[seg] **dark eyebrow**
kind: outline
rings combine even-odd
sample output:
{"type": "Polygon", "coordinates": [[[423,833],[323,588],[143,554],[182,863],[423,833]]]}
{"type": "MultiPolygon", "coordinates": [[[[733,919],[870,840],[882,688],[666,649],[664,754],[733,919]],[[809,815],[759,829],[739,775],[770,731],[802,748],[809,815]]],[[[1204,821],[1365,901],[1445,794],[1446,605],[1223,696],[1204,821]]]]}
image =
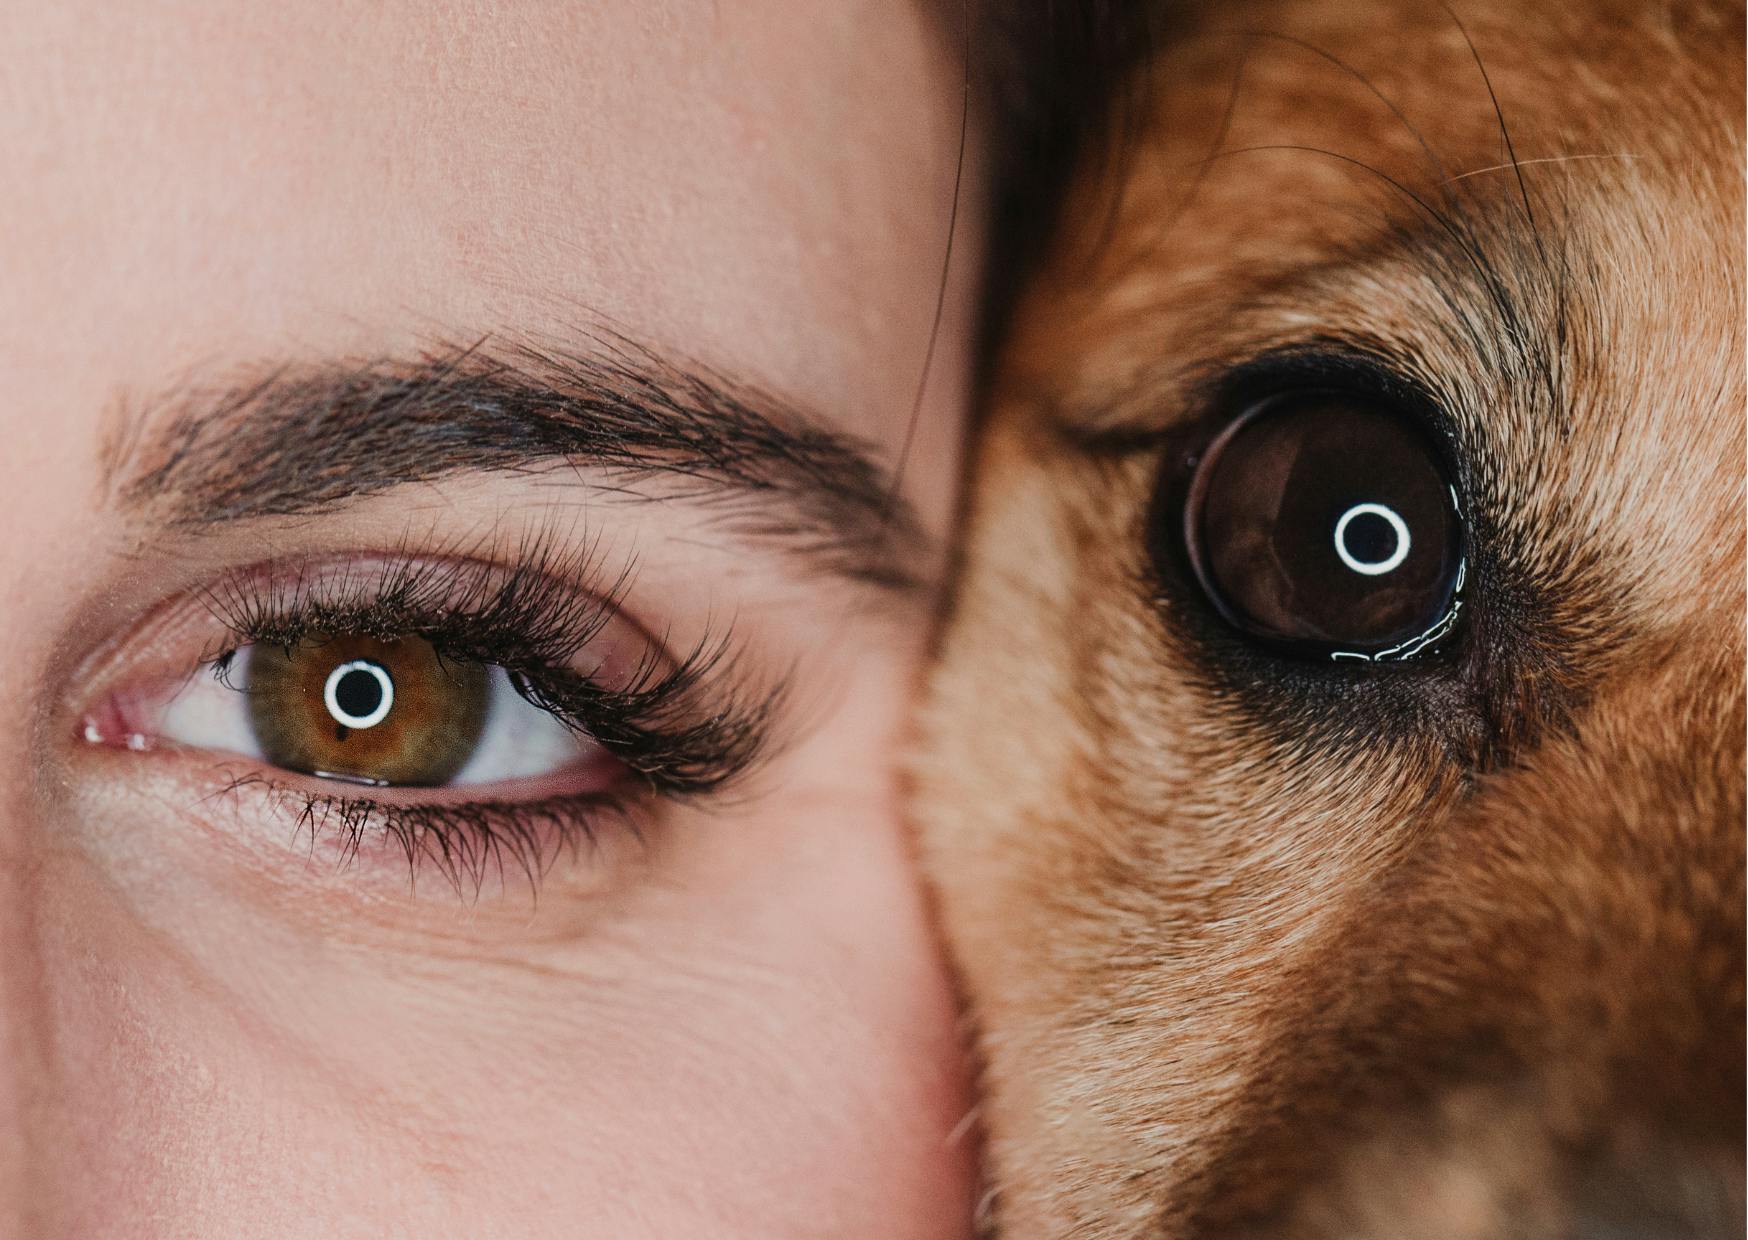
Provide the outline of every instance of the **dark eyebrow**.
{"type": "Polygon", "coordinates": [[[633,494],[637,480],[659,477],[678,483],[663,492],[706,505],[738,532],[774,542],[826,572],[883,588],[907,589],[928,579],[934,554],[913,513],[866,443],[709,371],[680,365],[619,337],[597,337],[592,352],[558,351],[523,343],[433,348],[414,357],[268,367],[223,388],[186,388],[161,402],[167,411],[126,409],[104,449],[105,485],[125,510],[153,514],[180,531],[199,532],[231,521],[314,513],[399,485],[462,473],[543,471],[557,464],[598,469],[613,489],[633,494]]]}

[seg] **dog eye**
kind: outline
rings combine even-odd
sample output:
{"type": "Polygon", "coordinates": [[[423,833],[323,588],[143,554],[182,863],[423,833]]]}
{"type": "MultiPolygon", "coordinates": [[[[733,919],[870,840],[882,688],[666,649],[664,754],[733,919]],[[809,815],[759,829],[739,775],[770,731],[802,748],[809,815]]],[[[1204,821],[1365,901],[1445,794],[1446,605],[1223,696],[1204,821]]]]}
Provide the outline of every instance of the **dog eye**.
{"type": "Polygon", "coordinates": [[[1438,449],[1410,420],[1386,407],[1348,393],[1321,391],[1280,395],[1250,406],[1216,436],[1195,467],[1184,512],[1188,557],[1209,600],[1231,624],[1253,637],[1334,658],[1377,660],[1407,658],[1428,648],[1454,626],[1464,571],[1462,526],[1455,493],[1438,449]]]}

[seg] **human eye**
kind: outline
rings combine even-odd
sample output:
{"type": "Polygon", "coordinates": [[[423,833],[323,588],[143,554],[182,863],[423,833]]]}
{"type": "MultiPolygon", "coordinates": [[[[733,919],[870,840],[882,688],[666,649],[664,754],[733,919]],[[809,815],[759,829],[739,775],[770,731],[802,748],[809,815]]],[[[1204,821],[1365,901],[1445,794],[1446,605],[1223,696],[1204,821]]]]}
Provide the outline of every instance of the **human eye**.
{"type": "Polygon", "coordinates": [[[145,760],[176,764],[251,809],[238,823],[279,820],[290,834],[346,863],[390,860],[418,870],[433,865],[461,892],[513,870],[535,881],[565,854],[609,827],[635,832],[663,801],[695,799],[718,790],[750,768],[764,744],[767,705],[753,705],[733,672],[728,638],[705,638],[677,657],[626,615],[619,594],[627,581],[594,593],[580,584],[600,575],[597,565],[532,551],[508,566],[470,557],[409,554],[294,559],[241,568],[166,604],[123,644],[78,724],[83,742],[145,760]]]}

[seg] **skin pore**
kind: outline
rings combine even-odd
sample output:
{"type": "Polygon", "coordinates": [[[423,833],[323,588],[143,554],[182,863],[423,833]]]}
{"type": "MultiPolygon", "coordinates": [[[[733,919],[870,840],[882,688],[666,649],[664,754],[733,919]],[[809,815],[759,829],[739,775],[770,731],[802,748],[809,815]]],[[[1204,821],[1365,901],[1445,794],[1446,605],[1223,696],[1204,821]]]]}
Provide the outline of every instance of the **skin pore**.
{"type": "Polygon", "coordinates": [[[919,403],[961,155],[962,68],[955,40],[909,5],[743,3],[198,5],[18,6],[3,17],[0,404],[8,451],[0,502],[0,699],[0,1133],[0,1234],[58,1236],[961,1236],[968,1231],[971,1159],[953,1005],[916,887],[891,785],[892,751],[919,657],[957,470],[975,241],[964,202],[929,379],[919,403]],[[320,604],[323,632],[371,622],[388,631],[382,583],[415,575],[442,609],[498,601],[491,623],[442,619],[480,663],[534,661],[589,614],[595,654],[566,647],[536,705],[570,692],[595,719],[589,677],[647,690],[696,657],[698,672],[661,700],[611,704],[628,738],[598,764],[634,804],[418,815],[406,806],[474,788],[340,789],[397,806],[414,844],[334,801],[333,780],[267,771],[245,742],[181,743],[162,704],[195,683],[223,710],[213,657],[259,637],[240,628],[320,604]],[[695,759],[723,779],[685,786],[679,755],[719,738],[699,721],[730,719],[758,744],[695,759]]]}

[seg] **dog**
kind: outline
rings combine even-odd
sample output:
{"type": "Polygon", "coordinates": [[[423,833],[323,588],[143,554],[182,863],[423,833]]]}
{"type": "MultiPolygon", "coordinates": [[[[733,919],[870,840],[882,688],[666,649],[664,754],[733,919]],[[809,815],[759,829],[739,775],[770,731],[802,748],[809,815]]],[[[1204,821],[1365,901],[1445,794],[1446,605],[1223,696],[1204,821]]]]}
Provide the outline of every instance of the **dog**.
{"type": "Polygon", "coordinates": [[[1042,252],[1001,310],[967,505],[965,546],[918,729],[910,779],[922,859],[961,980],[980,1062],[992,1229],[1001,1237],[1425,1238],[1742,1236],[1744,1148],[1744,550],[1743,11],[1728,3],[1244,0],[1160,7],[1166,23],[1094,120],[1107,139],[1079,153],[1042,252]]]}

